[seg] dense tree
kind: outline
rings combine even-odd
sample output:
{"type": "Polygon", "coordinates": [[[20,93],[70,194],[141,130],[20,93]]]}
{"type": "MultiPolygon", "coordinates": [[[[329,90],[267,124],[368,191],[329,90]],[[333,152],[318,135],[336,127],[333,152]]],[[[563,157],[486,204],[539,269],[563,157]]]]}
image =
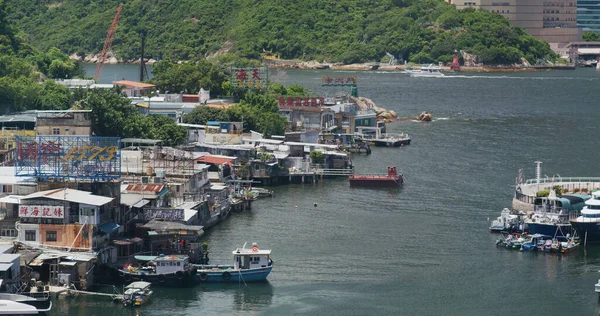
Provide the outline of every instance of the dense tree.
{"type": "Polygon", "coordinates": [[[222,84],[227,78],[223,68],[212,63],[204,59],[194,62],[192,61],[180,63],[176,63],[168,61],[161,61],[154,65],[152,72],[154,76],[151,80],[157,87],[160,91],[167,91],[175,93],[198,93],[200,89],[209,90],[212,95],[218,95],[222,93],[222,84]]]}
{"type": "Polygon", "coordinates": [[[596,42],[600,41],[600,34],[599,34],[595,32],[588,31],[583,33],[583,40],[587,42],[596,42]]]}
{"type": "Polygon", "coordinates": [[[165,145],[173,146],[183,144],[187,138],[186,129],[176,125],[174,121],[170,118],[165,116],[156,115],[142,116],[131,102],[117,87],[113,89],[82,89],[75,92],[74,101],[78,108],[88,109],[92,110],[91,116],[92,124],[92,129],[97,136],[115,136],[125,138],[150,138],[163,140],[165,145]]]}
{"type": "MultiPolygon", "coordinates": [[[[161,60],[199,60],[217,51],[233,53],[244,58],[259,58],[264,49],[287,59],[320,60],[349,63],[381,60],[387,52],[412,62],[447,61],[455,49],[485,54],[485,63],[505,62],[518,62],[522,56],[532,62],[545,58],[556,58],[547,44],[528,35],[521,29],[511,26],[506,18],[494,13],[470,9],[460,10],[443,0],[343,0],[333,1],[311,0],[277,0],[257,1],[253,0],[221,1],[173,0],[150,1],[132,0],[108,0],[88,1],[64,0],[58,5],[48,5],[48,1],[28,0],[4,0],[9,4],[8,13],[18,26],[30,34],[29,41],[45,51],[55,46],[66,52],[98,53],[102,48],[106,33],[119,4],[124,4],[113,46],[118,56],[127,59],[138,59],[140,55],[140,28],[146,32],[146,55],[161,60]],[[509,46],[518,50],[503,50],[509,46]]],[[[178,86],[168,87],[172,91],[196,91],[201,83],[194,77],[178,86]]],[[[228,55],[222,59],[228,66],[248,62],[228,55]]],[[[182,65],[176,69],[179,74],[193,73],[191,65],[182,65]]]]}
{"type": "Polygon", "coordinates": [[[268,94],[248,93],[243,100],[228,109],[216,109],[203,106],[198,107],[183,118],[184,122],[195,124],[205,124],[210,120],[244,122],[244,132],[252,130],[262,133],[267,137],[274,135],[282,135],[285,131],[286,123],[286,119],[280,115],[277,101],[273,95],[268,94]]]}
{"type": "Polygon", "coordinates": [[[226,121],[230,119],[224,110],[220,109],[214,108],[206,106],[198,106],[189,114],[185,115],[183,119],[185,123],[205,125],[209,121],[213,120],[220,121],[226,121]]]}

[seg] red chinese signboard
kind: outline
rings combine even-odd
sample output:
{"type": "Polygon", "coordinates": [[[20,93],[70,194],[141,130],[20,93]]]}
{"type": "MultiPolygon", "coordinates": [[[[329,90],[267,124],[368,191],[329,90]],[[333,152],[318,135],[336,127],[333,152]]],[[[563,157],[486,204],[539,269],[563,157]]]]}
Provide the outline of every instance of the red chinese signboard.
{"type": "Polygon", "coordinates": [[[34,205],[20,205],[19,208],[19,217],[40,218],[48,218],[63,219],[65,214],[64,213],[64,206],[34,205]]]}
{"type": "Polygon", "coordinates": [[[324,97],[290,97],[280,96],[278,99],[278,104],[280,108],[293,107],[321,107],[324,103],[324,97]]]}
{"type": "Polygon", "coordinates": [[[322,79],[322,86],[356,86],[357,84],[357,77],[355,76],[346,76],[348,77],[340,76],[323,76],[322,79]]]}
{"type": "Polygon", "coordinates": [[[246,89],[250,89],[255,88],[260,89],[261,87],[265,87],[267,83],[268,69],[267,67],[257,67],[255,68],[231,68],[231,83],[232,87],[246,89]]]}

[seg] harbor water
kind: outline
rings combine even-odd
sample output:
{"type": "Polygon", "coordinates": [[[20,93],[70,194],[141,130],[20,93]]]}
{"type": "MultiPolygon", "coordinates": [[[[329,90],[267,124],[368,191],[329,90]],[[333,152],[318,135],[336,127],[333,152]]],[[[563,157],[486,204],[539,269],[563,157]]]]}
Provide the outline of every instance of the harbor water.
{"type": "MultiPolygon", "coordinates": [[[[316,184],[275,186],[275,197],[256,201],[251,212],[234,214],[225,222],[209,230],[204,237],[211,247],[211,263],[229,263],[232,259],[231,251],[245,242],[256,241],[261,248],[272,249],[274,267],[267,284],[205,285],[187,289],[156,289],[151,304],[134,311],[98,298],[61,298],[53,309],[52,315],[432,315],[597,315],[600,311],[594,285],[600,277],[600,245],[563,255],[512,251],[495,247],[494,242],[499,236],[488,233],[489,221],[498,216],[502,208],[510,207],[518,168],[524,168],[526,178],[534,178],[534,160],[542,160],[542,176],[600,176],[596,166],[600,152],[597,140],[600,118],[596,93],[600,84],[600,73],[592,69],[580,69],[573,71],[488,74],[451,74],[443,78],[413,78],[393,72],[366,72],[271,70],[270,79],[287,84],[299,83],[315,93],[332,95],[339,90],[321,87],[321,76],[358,76],[359,95],[371,98],[379,105],[406,117],[414,116],[425,110],[433,113],[434,121],[430,123],[403,121],[388,124],[389,132],[408,132],[412,138],[412,145],[399,148],[373,148],[372,155],[354,154],[352,159],[358,173],[385,172],[387,165],[396,165],[407,181],[402,189],[350,188],[347,179],[327,179],[316,184]]],[[[103,78],[135,79],[138,67],[131,65],[105,65],[103,78]]]]}

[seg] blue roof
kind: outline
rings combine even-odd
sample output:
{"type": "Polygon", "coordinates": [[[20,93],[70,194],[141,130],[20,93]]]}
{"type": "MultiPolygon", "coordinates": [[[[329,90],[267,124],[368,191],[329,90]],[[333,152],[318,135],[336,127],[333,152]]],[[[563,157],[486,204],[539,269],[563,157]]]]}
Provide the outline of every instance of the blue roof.
{"type": "Polygon", "coordinates": [[[220,122],[218,121],[207,121],[207,125],[220,125],[220,122]]]}
{"type": "Polygon", "coordinates": [[[121,226],[113,222],[108,222],[98,226],[98,229],[107,234],[109,234],[120,227],[121,226]]]}

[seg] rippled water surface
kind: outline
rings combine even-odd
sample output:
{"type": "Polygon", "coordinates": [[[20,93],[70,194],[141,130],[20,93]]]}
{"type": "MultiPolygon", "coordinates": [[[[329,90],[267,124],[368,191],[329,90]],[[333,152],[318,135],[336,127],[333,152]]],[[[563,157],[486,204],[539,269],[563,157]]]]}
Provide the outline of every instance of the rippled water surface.
{"type": "MultiPolygon", "coordinates": [[[[347,180],[326,180],[314,185],[294,185],[275,187],[276,197],[256,202],[252,213],[236,214],[204,235],[212,248],[212,262],[230,262],[231,250],[247,241],[257,241],[261,247],[273,249],[274,269],[266,284],[200,286],[192,289],[157,289],[152,304],[135,311],[97,299],[61,299],[55,307],[54,315],[187,315],[477,315],[591,315],[600,311],[594,285],[600,276],[600,248],[593,247],[563,256],[496,249],[494,242],[498,236],[488,233],[489,219],[498,216],[501,209],[510,206],[517,170],[524,167],[527,178],[534,177],[534,160],[543,160],[543,175],[582,176],[600,176],[596,166],[600,152],[597,139],[600,119],[598,96],[600,74],[590,70],[489,74],[460,74],[439,78],[411,78],[392,72],[364,72],[271,70],[270,78],[286,84],[299,83],[316,93],[333,95],[337,91],[320,86],[323,75],[358,76],[360,95],[371,98],[380,106],[396,111],[401,116],[410,117],[429,110],[437,120],[426,124],[409,121],[394,122],[388,125],[392,132],[409,132],[414,142],[409,146],[398,148],[374,148],[372,155],[355,154],[352,158],[358,172],[384,172],[387,165],[397,165],[407,180],[403,189],[349,188],[347,180]]],[[[135,79],[137,67],[106,65],[103,78],[135,79]]]]}

